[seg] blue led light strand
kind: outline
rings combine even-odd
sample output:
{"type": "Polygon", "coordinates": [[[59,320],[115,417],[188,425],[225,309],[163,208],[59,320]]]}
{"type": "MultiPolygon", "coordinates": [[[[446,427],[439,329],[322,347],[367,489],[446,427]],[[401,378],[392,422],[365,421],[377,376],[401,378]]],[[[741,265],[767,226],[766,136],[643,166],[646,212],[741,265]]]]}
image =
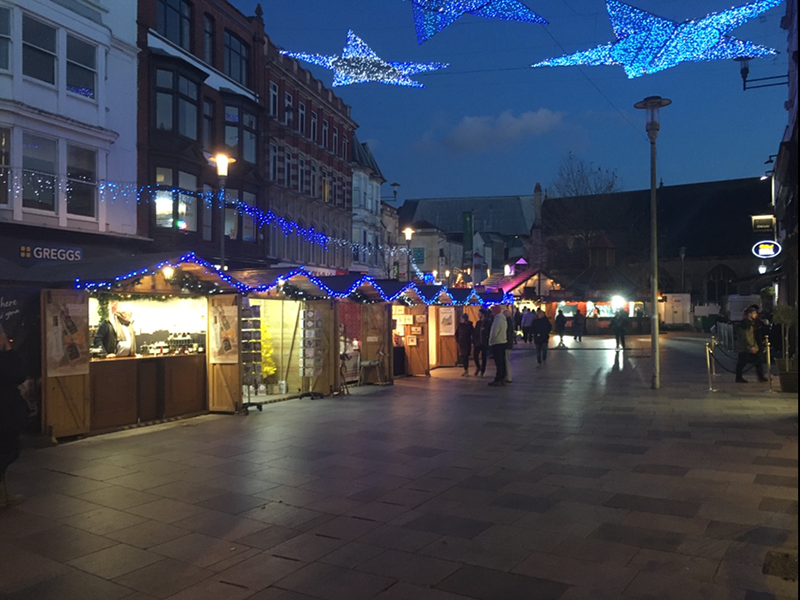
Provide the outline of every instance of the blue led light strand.
{"type": "Polygon", "coordinates": [[[418,88],[424,88],[423,84],[411,79],[410,75],[447,68],[448,64],[436,63],[387,62],[382,59],[360,38],[352,30],[348,30],[346,46],[340,56],[331,56],[303,53],[297,53],[281,50],[281,54],[329,69],[334,72],[332,87],[371,82],[418,88]]]}
{"type": "Polygon", "coordinates": [[[748,4],[709,15],[703,18],[680,23],[658,17],[650,13],[616,0],[607,0],[607,9],[616,38],[615,42],[587,50],[535,63],[532,67],[590,65],[621,65],[630,79],[672,68],[682,62],[699,62],[739,58],[756,58],[776,55],[776,50],[726,35],[732,30],[758,15],[781,4],[783,0],[757,0],[748,4]]]}

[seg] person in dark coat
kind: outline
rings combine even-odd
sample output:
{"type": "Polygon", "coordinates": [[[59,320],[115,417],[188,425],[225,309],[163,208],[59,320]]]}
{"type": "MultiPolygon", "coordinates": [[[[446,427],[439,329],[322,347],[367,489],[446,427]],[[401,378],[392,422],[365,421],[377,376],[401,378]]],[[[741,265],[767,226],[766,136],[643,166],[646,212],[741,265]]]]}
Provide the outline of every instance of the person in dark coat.
{"type": "Polygon", "coordinates": [[[628,314],[624,309],[620,308],[616,312],[610,323],[610,329],[614,332],[616,341],[616,348],[624,350],[625,348],[625,338],[627,329],[630,324],[630,320],[628,314]]]}
{"type": "Polygon", "coordinates": [[[581,311],[577,309],[573,317],[572,325],[574,337],[573,339],[576,341],[581,342],[585,327],[585,316],[580,312],[581,311]]]}
{"type": "Polygon", "coordinates": [[[555,330],[556,334],[560,336],[559,343],[560,347],[564,345],[563,340],[566,328],[567,319],[562,310],[559,309],[554,321],[555,330]]]}
{"type": "Polygon", "coordinates": [[[516,330],[513,316],[511,314],[511,309],[505,309],[502,313],[506,315],[507,321],[507,343],[505,353],[505,367],[506,371],[504,383],[508,384],[512,383],[512,377],[510,361],[510,357],[513,346],[516,342],[516,330]]]}
{"type": "Polygon", "coordinates": [[[469,361],[472,349],[474,328],[470,320],[468,314],[464,313],[458,326],[455,333],[455,337],[457,345],[459,363],[463,365],[464,370],[461,376],[469,376],[469,361]]]}
{"type": "Polygon", "coordinates": [[[533,322],[533,339],[537,353],[537,361],[539,365],[546,364],[549,338],[552,328],[551,324],[544,311],[539,309],[537,313],[537,317],[533,322]]]}
{"type": "Polygon", "coordinates": [[[479,319],[475,326],[473,334],[474,360],[476,368],[475,375],[483,377],[485,375],[489,346],[489,337],[491,326],[491,312],[485,309],[481,309],[479,319]]]}
{"type": "Polygon", "coordinates": [[[27,425],[28,415],[27,403],[21,395],[18,388],[25,380],[23,365],[16,352],[12,349],[5,333],[0,327],[0,508],[17,504],[22,501],[22,496],[13,496],[8,493],[6,478],[7,469],[19,456],[20,450],[19,437],[24,431],[27,425]]]}
{"type": "Polygon", "coordinates": [[[757,329],[758,310],[757,306],[751,306],[746,309],[742,320],[736,328],[735,347],[738,354],[735,376],[736,383],[748,383],[743,377],[744,368],[748,364],[754,364],[759,382],[768,382],[766,375],[757,337],[757,329]]]}

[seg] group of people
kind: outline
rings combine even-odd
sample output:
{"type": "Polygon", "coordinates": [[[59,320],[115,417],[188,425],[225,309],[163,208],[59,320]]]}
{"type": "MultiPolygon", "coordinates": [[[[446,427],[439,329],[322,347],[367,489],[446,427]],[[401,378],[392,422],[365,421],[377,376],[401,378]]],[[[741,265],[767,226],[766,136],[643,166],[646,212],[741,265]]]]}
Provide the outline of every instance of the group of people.
{"type": "MultiPolygon", "coordinates": [[[[493,358],[496,367],[495,378],[488,385],[493,386],[502,386],[512,383],[512,377],[510,365],[510,353],[516,338],[517,325],[509,309],[502,306],[495,306],[490,309],[480,309],[478,322],[473,325],[468,314],[464,313],[455,333],[459,363],[463,368],[462,376],[466,377],[470,376],[470,359],[474,360],[475,370],[474,375],[484,377],[489,356],[493,358]]],[[[549,337],[553,327],[542,308],[535,311],[525,308],[522,312],[523,339],[527,343],[533,342],[537,352],[537,361],[540,366],[546,364],[549,337]]]]}

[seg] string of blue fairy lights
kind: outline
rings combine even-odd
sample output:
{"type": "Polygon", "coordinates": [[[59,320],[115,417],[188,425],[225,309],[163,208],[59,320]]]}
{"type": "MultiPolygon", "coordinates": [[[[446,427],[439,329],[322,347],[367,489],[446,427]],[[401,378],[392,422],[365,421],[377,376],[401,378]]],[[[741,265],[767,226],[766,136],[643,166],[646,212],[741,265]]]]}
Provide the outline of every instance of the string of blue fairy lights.
{"type": "MultiPolygon", "coordinates": [[[[417,282],[411,281],[391,293],[387,292],[378,280],[371,276],[365,275],[358,278],[345,291],[336,291],[326,281],[301,267],[279,276],[269,283],[264,283],[253,286],[239,280],[200,257],[194,251],[181,256],[176,260],[164,260],[152,266],[120,274],[110,279],[94,281],[75,279],[74,288],[96,293],[111,292],[120,287],[123,282],[164,272],[168,268],[178,271],[183,264],[190,264],[202,267],[206,274],[213,274],[241,295],[269,293],[274,290],[282,291],[289,287],[296,278],[304,278],[316,287],[324,298],[344,299],[351,297],[362,287],[371,286],[378,294],[382,302],[391,303],[397,302],[404,298],[413,301],[412,292],[425,305],[477,305],[490,306],[496,304],[507,304],[513,302],[513,295],[506,293],[480,293],[474,288],[461,301],[445,286],[430,286],[426,289],[421,288],[417,282]],[[444,295],[451,301],[445,303],[442,299],[444,295]]],[[[213,289],[206,290],[207,293],[220,293],[228,290],[215,284],[213,289]]],[[[298,289],[295,294],[300,297],[318,297],[298,289]]]]}

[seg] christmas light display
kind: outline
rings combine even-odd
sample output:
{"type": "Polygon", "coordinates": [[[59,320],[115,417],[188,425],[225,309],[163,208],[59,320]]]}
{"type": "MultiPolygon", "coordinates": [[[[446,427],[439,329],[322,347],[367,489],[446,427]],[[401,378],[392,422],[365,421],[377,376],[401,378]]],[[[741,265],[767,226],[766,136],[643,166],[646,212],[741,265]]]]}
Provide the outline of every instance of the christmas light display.
{"type": "Polygon", "coordinates": [[[412,0],[414,17],[418,44],[423,43],[467,13],[484,18],[547,24],[547,21],[517,0],[412,0]]]}
{"type": "MultiPolygon", "coordinates": [[[[336,291],[322,278],[318,277],[301,267],[277,278],[270,283],[251,286],[236,279],[207,261],[190,252],[181,256],[174,261],[166,260],[152,266],[120,274],[110,279],[94,281],[75,279],[74,288],[101,294],[112,293],[122,287],[125,282],[136,282],[146,276],[154,276],[166,269],[174,269],[176,273],[184,263],[202,267],[206,275],[216,276],[241,295],[260,294],[276,290],[293,299],[325,299],[366,298],[358,291],[363,287],[369,285],[378,293],[381,302],[411,302],[410,291],[426,305],[439,305],[443,304],[460,305],[481,304],[485,306],[511,303],[515,300],[511,294],[503,294],[500,301],[493,301],[483,297],[474,289],[460,301],[444,286],[423,290],[414,282],[409,282],[389,295],[374,278],[368,275],[361,276],[343,291],[336,291]],[[302,290],[292,283],[299,278],[303,278],[319,289],[319,296],[302,290]],[[444,294],[451,301],[443,303],[440,299],[444,294]]],[[[217,283],[206,283],[202,285],[198,285],[188,291],[206,294],[220,293],[226,290],[217,283]]],[[[498,294],[486,294],[493,297],[498,294]]]]}
{"type": "Polygon", "coordinates": [[[281,50],[281,54],[329,69],[334,72],[333,87],[370,82],[374,82],[402,86],[424,88],[422,84],[411,79],[410,75],[446,68],[450,65],[439,63],[411,63],[387,62],[378,57],[376,53],[351,30],[347,33],[347,42],[341,56],[330,56],[302,53],[297,53],[281,50]]]}
{"type": "Polygon", "coordinates": [[[775,50],[727,35],[730,31],[756,16],[780,4],[784,0],[760,0],[709,15],[703,18],[680,23],[658,17],[652,14],[616,0],[607,0],[607,9],[617,41],[588,50],[543,61],[531,66],[619,65],[623,67],[629,78],[655,73],[686,61],[695,62],[740,58],[754,58],[775,55],[775,50]]]}

